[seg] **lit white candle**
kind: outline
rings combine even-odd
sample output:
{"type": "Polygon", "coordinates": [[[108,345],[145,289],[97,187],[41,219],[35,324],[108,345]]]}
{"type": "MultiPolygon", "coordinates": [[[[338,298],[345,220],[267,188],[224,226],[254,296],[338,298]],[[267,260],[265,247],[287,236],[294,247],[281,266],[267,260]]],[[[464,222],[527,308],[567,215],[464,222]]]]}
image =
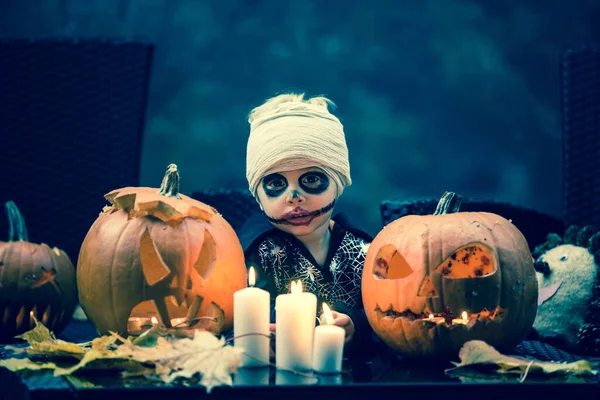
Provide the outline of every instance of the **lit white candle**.
{"type": "Polygon", "coordinates": [[[234,334],[236,347],[244,348],[244,352],[241,357],[243,367],[260,367],[265,366],[269,363],[270,330],[269,332],[270,300],[270,295],[268,291],[253,287],[255,283],[255,271],[253,267],[250,267],[248,275],[249,287],[240,290],[234,293],[234,334]]]}
{"type": "Polygon", "coordinates": [[[300,371],[307,371],[312,370],[313,344],[316,317],[317,299],[315,295],[311,293],[303,292],[301,281],[292,282],[291,293],[277,296],[276,301],[276,368],[300,371]]]}
{"type": "Polygon", "coordinates": [[[184,317],[180,318],[175,318],[170,320],[171,326],[174,328],[186,328],[189,326],[187,318],[182,318],[184,317]]]}
{"type": "Polygon", "coordinates": [[[150,329],[153,324],[150,318],[144,317],[132,317],[128,319],[128,334],[132,336],[138,336],[146,330],[150,329]]]}
{"type": "Polygon", "coordinates": [[[445,322],[445,319],[442,317],[434,317],[433,313],[432,315],[431,313],[427,319],[423,321],[428,321],[433,323],[440,324],[445,322]]]}
{"type": "Polygon", "coordinates": [[[463,311],[461,315],[462,318],[458,319],[452,319],[452,323],[454,326],[454,324],[458,325],[460,324],[465,325],[469,322],[468,315],[466,311],[463,311]]]}
{"type": "Polygon", "coordinates": [[[324,374],[341,372],[343,348],[344,344],[345,330],[341,327],[333,325],[333,316],[328,306],[324,302],[323,307],[323,313],[321,317],[321,325],[316,327],[315,331],[313,355],[313,368],[315,372],[324,374]]]}

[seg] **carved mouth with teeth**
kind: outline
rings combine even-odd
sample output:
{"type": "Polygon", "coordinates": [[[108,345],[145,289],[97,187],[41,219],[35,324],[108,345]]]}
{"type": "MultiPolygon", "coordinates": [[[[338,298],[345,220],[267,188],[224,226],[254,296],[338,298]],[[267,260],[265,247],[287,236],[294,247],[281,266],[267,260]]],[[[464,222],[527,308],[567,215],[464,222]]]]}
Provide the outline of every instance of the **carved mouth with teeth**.
{"type": "Polygon", "coordinates": [[[509,351],[525,338],[536,316],[538,291],[533,261],[527,240],[512,222],[497,214],[486,212],[460,212],[461,197],[452,192],[445,192],[432,215],[406,215],[386,225],[371,242],[365,261],[362,277],[362,300],[369,323],[381,340],[398,353],[411,357],[457,357],[459,349],[469,340],[481,340],[501,351],[509,351]]]}
{"type": "Polygon", "coordinates": [[[387,318],[392,321],[399,318],[411,323],[416,322],[431,324],[428,326],[432,328],[444,322],[448,326],[466,326],[468,329],[476,323],[481,322],[488,323],[493,321],[498,322],[504,318],[506,312],[501,307],[497,307],[491,311],[485,309],[478,313],[467,313],[466,320],[462,315],[458,315],[448,309],[436,314],[424,312],[416,313],[408,309],[400,312],[396,311],[391,307],[384,311],[378,305],[375,309],[378,319],[387,318]],[[466,323],[453,322],[462,318],[466,323]]]}
{"type": "Polygon", "coordinates": [[[397,297],[378,296],[371,306],[370,320],[376,321],[377,333],[383,340],[403,349],[406,355],[434,355],[448,353],[453,346],[448,344],[465,342],[467,333],[470,340],[483,340],[494,343],[503,343],[503,326],[512,323],[508,319],[509,309],[502,298],[519,292],[517,285],[508,292],[502,285],[502,277],[496,252],[484,243],[472,242],[457,249],[429,271],[414,271],[403,255],[391,243],[381,247],[372,264],[372,283],[379,285],[381,293],[398,293],[397,297]]]}

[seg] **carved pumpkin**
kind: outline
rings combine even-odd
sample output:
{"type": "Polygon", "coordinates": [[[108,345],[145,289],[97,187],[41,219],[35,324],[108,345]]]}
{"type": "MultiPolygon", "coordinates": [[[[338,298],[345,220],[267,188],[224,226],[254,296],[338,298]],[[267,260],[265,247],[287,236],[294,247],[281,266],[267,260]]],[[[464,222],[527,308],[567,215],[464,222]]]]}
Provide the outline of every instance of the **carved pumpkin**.
{"type": "Polygon", "coordinates": [[[366,257],[362,280],[362,297],[367,317],[376,334],[392,349],[404,355],[414,357],[455,357],[463,344],[469,340],[482,340],[500,350],[510,349],[523,340],[531,328],[536,315],[538,290],[532,257],[526,240],[518,229],[509,221],[498,215],[484,212],[459,212],[460,196],[447,191],[440,201],[434,215],[411,215],[400,218],[383,228],[371,244],[366,257]]]}
{"type": "Polygon", "coordinates": [[[33,316],[43,323],[55,333],[60,333],[70,321],[77,302],[77,297],[74,266],[66,253],[56,247],[52,248],[45,244],[36,244],[29,242],[24,220],[16,205],[12,201],[5,203],[9,221],[9,242],[0,242],[0,339],[9,339],[30,329],[34,326],[33,316]]]}
{"type": "Polygon", "coordinates": [[[102,335],[111,331],[128,334],[128,319],[155,317],[164,326],[171,327],[174,319],[184,319],[191,328],[209,330],[217,335],[232,328],[233,319],[233,293],[246,286],[246,273],[243,251],[235,232],[225,219],[212,207],[179,193],[179,176],[176,165],[170,164],[160,188],[132,187],[115,190],[104,196],[113,206],[106,207],[91,227],[83,242],[78,261],[77,275],[80,303],[88,318],[102,335]]]}

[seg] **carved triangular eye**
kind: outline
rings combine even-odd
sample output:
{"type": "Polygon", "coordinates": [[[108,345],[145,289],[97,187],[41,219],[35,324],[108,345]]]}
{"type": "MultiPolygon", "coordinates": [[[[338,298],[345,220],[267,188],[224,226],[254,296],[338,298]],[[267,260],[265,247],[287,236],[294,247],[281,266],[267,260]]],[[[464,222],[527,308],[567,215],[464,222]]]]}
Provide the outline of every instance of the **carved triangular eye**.
{"type": "Polygon", "coordinates": [[[203,242],[201,245],[201,249],[198,258],[194,264],[194,268],[201,277],[206,278],[208,277],[212,269],[215,264],[216,258],[216,247],[215,242],[211,234],[205,229],[203,242]]]}
{"type": "Polygon", "coordinates": [[[493,274],[497,269],[497,265],[496,258],[493,251],[487,246],[481,243],[472,243],[458,249],[438,266],[435,270],[447,278],[475,278],[487,276],[493,274]]]}
{"type": "Polygon", "coordinates": [[[148,229],[146,229],[142,236],[140,244],[140,257],[143,273],[147,283],[151,286],[156,284],[167,278],[171,272],[169,268],[164,262],[157,249],[149,233],[148,229]]]}
{"type": "Polygon", "coordinates": [[[373,273],[377,279],[402,279],[408,277],[414,272],[403,256],[397,250],[393,245],[389,244],[388,245],[382,246],[377,253],[373,269],[373,273]]]}

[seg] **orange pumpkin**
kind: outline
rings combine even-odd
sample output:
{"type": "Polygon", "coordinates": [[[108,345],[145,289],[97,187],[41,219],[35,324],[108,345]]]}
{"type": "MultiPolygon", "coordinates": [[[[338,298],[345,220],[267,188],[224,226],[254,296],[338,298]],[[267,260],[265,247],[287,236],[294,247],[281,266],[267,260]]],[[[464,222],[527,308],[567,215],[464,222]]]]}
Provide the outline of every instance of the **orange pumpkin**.
{"type": "Polygon", "coordinates": [[[0,339],[8,339],[25,332],[34,326],[33,316],[54,332],[59,334],[70,321],[77,302],[77,297],[74,266],[65,252],[55,247],[51,248],[45,244],[35,244],[28,241],[27,229],[23,218],[14,202],[10,201],[5,204],[9,220],[9,242],[0,242],[0,339]]]}
{"type": "Polygon", "coordinates": [[[467,340],[482,340],[501,350],[511,349],[524,339],[533,324],[537,309],[538,288],[532,259],[526,239],[512,223],[499,215],[483,212],[459,212],[461,197],[448,191],[440,201],[434,215],[411,215],[399,218],[382,229],[371,244],[366,257],[362,280],[362,297],[367,317],[376,334],[391,348],[404,355],[414,357],[456,357],[459,350],[467,340]]]}
{"type": "Polygon", "coordinates": [[[207,329],[216,334],[231,329],[233,321],[233,293],[246,286],[246,272],[243,252],[236,233],[226,220],[212,207],[179,193],[179,176],[176,165],[170,164],[160,189],[143,187],[129,187],[112,191],[104,196],[112,205],[105,208],[88,232],[83,242],[78,260],[77,277],[80,303],[89,319],[102,335],[112,331],[127,335],[129,319],[154,317],[166,327],[171,327],[173,319],[182,318],[193,328],[207,329]]]}

